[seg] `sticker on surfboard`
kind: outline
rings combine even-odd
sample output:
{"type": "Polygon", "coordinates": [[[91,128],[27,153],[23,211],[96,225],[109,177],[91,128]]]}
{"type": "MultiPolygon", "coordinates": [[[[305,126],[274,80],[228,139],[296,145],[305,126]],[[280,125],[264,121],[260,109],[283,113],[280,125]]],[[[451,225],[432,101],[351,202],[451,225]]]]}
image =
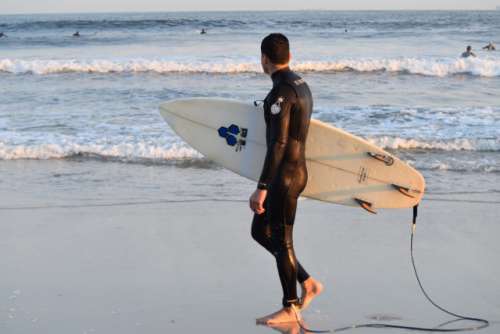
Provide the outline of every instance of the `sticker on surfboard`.
{"type": "Polygon", "coordinates": [[[246,139],[248,131],[249,130],[245,128],[241,128],[234,124],[232,124],[228,127],[221,126],[218,130],[219,136],[226,139],[227,145],[235,147],[236,152],[240,152],[244,146],[245,148],[246,143],[246,139]]]}

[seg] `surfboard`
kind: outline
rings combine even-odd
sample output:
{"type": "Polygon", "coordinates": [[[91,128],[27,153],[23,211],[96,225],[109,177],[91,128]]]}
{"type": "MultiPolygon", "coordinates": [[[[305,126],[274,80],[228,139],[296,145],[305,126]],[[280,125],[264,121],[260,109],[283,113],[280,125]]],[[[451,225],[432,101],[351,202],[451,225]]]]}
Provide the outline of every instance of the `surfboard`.
{"type": "MultiPolygon", "coordinates": [[[[323,201],[352,206],[360,206],[374,214],[377,208],[409,208],[419,203],[424,193],[425,181],[422,175],[409,165],[391,154],[361,138],[318,120],[312,119],[310,125],[306,147],[306,161],[308,172],[308,182],[302,196],[323,201]]],[[[244,177],[257,181],[260,175],[267,150],[265,136],[266,127],[263,114],[263,106],[239,101],[224,99],[193,98],[168,101],[160,105],[160,114],[174,131],[185,141],[208,159],[244,177]]]]}

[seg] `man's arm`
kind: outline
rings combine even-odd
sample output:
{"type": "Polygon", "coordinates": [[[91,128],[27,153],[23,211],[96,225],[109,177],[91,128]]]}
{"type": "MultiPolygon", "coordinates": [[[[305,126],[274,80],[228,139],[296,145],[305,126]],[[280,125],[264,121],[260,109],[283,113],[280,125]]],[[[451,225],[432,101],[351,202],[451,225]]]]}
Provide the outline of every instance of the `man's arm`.
{"type": "Polygon", "coordinates": [[[287,144],[289,132],[290,116],[291,110],[296,100],[295,92],[290,86],[283,86],[278,91],[277,96],[277,100],[272,107],[270,118],[268,126],[271,130],[271,136],[264,163],[258,185],[258,189],[266,189],[277,173],[283,158],[287,144]]]}

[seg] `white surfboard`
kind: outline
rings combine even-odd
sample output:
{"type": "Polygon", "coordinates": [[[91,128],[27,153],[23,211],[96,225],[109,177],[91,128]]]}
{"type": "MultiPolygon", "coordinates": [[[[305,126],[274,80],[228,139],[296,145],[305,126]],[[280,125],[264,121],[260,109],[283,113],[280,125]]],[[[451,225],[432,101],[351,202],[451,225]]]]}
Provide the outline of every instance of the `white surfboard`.
{"type": "MultiPolygon", "coordinates": [[[[325,123],[312,119],[310,125],[306,148],[306,156],[308,172],[308,182],[302,196],[324,201],[353,206],[360,206],[374,213],[377,208],[404,208],[411,207],[419,203],[424,193],[425,181],[421,174],[409,165],[369,142],[325,123]]],[[[244,177],[257,181],[261,172],[266,152],[265,125],[262,106],[231,100],[219,99],[195,98],[174,100],[164,103],[160,107],[160,113],[173,130],[191,146],[212,161],[244,177]]]]}

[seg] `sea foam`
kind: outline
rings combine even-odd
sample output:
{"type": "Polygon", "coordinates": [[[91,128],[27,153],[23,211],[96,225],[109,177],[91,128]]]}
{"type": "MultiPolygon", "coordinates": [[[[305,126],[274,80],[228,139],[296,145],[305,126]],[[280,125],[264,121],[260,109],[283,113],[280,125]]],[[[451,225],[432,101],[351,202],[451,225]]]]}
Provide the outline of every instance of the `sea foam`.
{"type": "MultiPolygon", "coordinates": [[[[88,60],[72,59],[46,60],[0,59],[0,71],[17,74],[35,74],[42,75],[56,73],[74,72],[89,73],[131,73],[151,72],[163,74],[174,73],[202,73],[225,74],[250,73],[261,73],[261,67],[257,60],[253,62],[232,60],[212,62],[205,62],[197,61],[183,62],[161,59],[94,59],[88,60]]],[[[346,71],[369,72],[381,71],[432,76],[444,76],[460,74],[488,77],[495,77],[500,76],[500,59],[488,58],[401,58],[377,59],[363,58],[361,59],[339,59],[315,61],[298,61],[293,63],[293,68],[300,72],[337,72],[346,71]]]]}
{"type": "MultiPolygon", "coordinates": [[[[35,159],[56,159],[69,158],[77,156],[86,157],[97,157],[105,159],[114,159],[129,162],[148,160],[153,161],[171,161],[201,159],[202,155],[192,148],[179,143],[163,146],[140,142],[133,142],[118,144],[81,143],[77,141],[65,140],[67,141],[30,144],[11,144],[0,141],[0,160],[35,159]]],[[[432,151],[436,150],[449,151],[481,151],[500,152],[500,139],[466,139],[444,140],[420,140],[384,136],[380,137],[368,137],[368,141],[384,149],[401,150],[412,150],[416,149],[432,151]]]]}
{"type": "Polygon", "coordinates": [[[143,143],[127,143],[115,145],[102,145],[90,143],[84,144],[74,142],[54,143],[42,143],[34,145],[10,145],[0,142],[0,160],[37,159],[41,160],[70,158],[78,156],[118,160],[128,162],[135,162],[147,160],[154,161],[172,161],[201,159],[202,155],[195,150],[191,148],[175,144],[169,147],[156,146],[143,143]]]}
{"type": "Polygon", "coordinates": [[[385,149],[402,150],[409,150],[413,149],[430,150],[453,151],[478,151],[495,152],[500,151],[500,138],[471,139],[461,138],[456,139],[428,140],[409,139],[405,138],[386,136],[381,136],[379,137],[368,137],[368,141],[376,145],[385,149]]]}

